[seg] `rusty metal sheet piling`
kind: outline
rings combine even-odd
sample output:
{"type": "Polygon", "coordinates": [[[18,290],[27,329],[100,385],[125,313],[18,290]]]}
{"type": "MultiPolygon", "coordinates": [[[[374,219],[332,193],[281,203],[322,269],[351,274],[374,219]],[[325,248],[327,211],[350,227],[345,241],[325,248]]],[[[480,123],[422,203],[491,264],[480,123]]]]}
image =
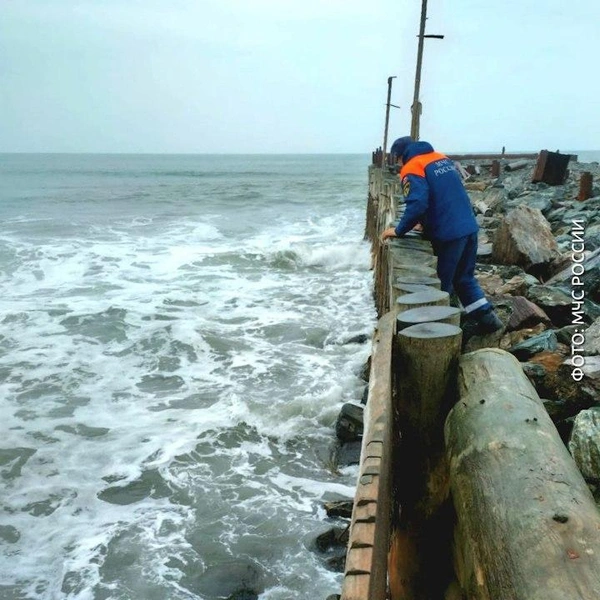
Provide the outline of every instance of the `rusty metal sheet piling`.
{"type": "Polygon", "coordinates": [[[593,177],[591,172],[586,171],[581,174],[579,191],[578,196],[578,201],[583,201],[593,196],[593,177]]]}
{"type": "Polygon", "coordinates": [[[532,182],[543,182],[552,185],[561,185],[565,182],[568,173],[567,168],[571,156],[567,154],[562,154],[558,152],[550,152],[546,150],[541,150],[532,177],[532,182]]]}

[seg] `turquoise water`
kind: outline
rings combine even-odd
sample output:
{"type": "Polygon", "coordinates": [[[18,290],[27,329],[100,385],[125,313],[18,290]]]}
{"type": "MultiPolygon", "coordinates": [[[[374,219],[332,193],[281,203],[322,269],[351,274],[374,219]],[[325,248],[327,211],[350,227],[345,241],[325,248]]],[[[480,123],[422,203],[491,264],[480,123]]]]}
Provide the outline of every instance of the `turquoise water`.
{"type": "Polygon", "coordinates": [[[346,343],[353,335],[371,333],[374,325],[369,248],[363,239],[368,156],[306,156],[1,155],[0,160],[0,407],[4,433],[0,448],[0,598],[39,599],[180,599],[226,597],[247,583],[262,599],[323,598],[340,590],[341,574],[331,572],[311,547],[314,537],[332,524],[322,510],[323,500],[353,496],[356,471],[332,469],[333,424],[343,402],[360,400],[365,385],[358,375],[369,353],[369,344],[346,343]]]}

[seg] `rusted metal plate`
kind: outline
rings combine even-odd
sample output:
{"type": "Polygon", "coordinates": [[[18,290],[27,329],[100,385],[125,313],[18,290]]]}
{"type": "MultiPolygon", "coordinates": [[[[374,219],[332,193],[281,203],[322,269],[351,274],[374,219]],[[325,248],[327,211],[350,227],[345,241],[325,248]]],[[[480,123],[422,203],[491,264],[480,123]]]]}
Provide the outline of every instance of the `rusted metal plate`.
{"type": "Polygon", "coordinates": [[[539,155],[532,178],[532,182],[543,182],[552,185],[561,185],[565,182],[567,175],[567,171],[568,165],[571,155],[554,152],[550,152],[546,150],[542,150],[539,155]]]}

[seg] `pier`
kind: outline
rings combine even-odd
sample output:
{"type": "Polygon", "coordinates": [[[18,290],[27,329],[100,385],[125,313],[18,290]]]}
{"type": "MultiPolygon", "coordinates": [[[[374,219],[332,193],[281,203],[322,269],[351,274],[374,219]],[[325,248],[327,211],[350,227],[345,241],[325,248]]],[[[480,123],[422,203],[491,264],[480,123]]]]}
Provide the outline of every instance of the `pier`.
{"type": "Polygon", "coordinates": [[[517,358],[493,346],[463,353],[459,309],[449,306],[448,294],[440,291],[430,244],[416,235],[380,243],[380,232],[398,219],[403,207],[394,200],[401,197],[399,178],[388,170],[376,152],[369,174],[365,237],[371,242],[374,278],[374,300],[379,316],[372,343],[368,397],[364,415],[364,431],[341,596],[342,600],[471,600],[562,600],[566,598],[589,600],[600,598],[600,515],[593,496],[517,358]]]}

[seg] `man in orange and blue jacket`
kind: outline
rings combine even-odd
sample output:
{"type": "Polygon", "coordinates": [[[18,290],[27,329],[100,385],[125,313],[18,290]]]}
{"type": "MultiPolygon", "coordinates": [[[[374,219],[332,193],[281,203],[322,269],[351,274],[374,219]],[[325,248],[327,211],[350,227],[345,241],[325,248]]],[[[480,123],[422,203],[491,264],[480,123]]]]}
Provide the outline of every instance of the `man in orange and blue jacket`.
{"type": "Polygon", "coordinates": [[[503,326],[478,283],[474,275],[476,261],[478,224],[475,218],[469,197],[453,162],[446,156],[435,151],[428,142],[414,141],[408,136],[396,139],[391,148],[391,153],[397,157],[402,166],[400,174],[405,205],[405,211],[397,226],[385,229],[382,234],[382,240],[392,237],[401,237],[421,223],[425,238],[430,239],[437,258],[437,273],[441,283],[441,289],[451,294],[456,293],[465,311],[466,318],[463,328],[465,337],[487,334],[498,330],[503,326]]]}

